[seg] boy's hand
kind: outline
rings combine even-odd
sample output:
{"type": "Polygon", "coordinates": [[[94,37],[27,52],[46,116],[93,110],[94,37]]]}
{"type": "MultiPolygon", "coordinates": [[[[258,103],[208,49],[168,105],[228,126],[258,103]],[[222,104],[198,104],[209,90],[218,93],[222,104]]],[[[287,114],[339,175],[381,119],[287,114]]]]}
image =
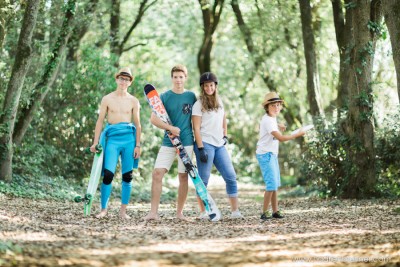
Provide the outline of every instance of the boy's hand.
{"type": "Polygon", "coordinates": [[[286,127],[287,128],[285,124],[283,123],[279,123],[278,126],[279,130],[282,132],[286,131],[286,127]]]}
{"type": "Polygon", "coordinates": [[[141,152],[141,148],[138,146],[136,146],[134,150],[133,157],[136,159],[140,157],[141,152]]]}
{"type": "Polygon", "coordinates": [[[168,129],[172,135],[177,136],[181,135],[180,134],[180,130],[181,131],[178,127],[171,126],[170,129],[168,129]]]}
{"type": "Polygon", "coordinates": [[[305,132],[304,127],[302,127],[301,129],[300,127],[298,134],[297,132],[297,137],[299,137],[305,135],[306,131],[305,132]]]}
{"type": "Polygon", "coordinates": [[[96,148],[97,144],[93,144],[90,148],[90,151],[93,153],[99,152],[98,151],[96,148]]]}

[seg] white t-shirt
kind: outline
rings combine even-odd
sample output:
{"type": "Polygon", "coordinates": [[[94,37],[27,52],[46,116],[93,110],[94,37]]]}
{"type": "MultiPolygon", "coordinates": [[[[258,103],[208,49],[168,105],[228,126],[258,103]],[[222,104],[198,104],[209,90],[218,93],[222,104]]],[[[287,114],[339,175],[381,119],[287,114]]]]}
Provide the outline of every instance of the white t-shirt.
{"type": "Polygon", "coordinates": [[[201,100],[197,100],[193,106],[192,112],[192,116],[198,116],[202,117],[201,120],[200,132],[202,139],[202,141],[215,146],[219,147],[224,145],[223,135],[224,136],[223,126],[224,110],[222,102],[220,101],[221,108],[216,111],[202,112],[202,105],[201,100]]]}
{"type": "Polygon", "coordinates": [[[278,125],[276,117],[271,117],[267,114],[265,114],[262,118],[260,123],[260,127],[259,140],[257,143],[257,148],[256,153],[259,154],[264,154],[268,152],[271,152],[277,155],[278,155],[279,147],[279,140],[274,137],[271,133],[275,131],[279,131],[278,125]]]}

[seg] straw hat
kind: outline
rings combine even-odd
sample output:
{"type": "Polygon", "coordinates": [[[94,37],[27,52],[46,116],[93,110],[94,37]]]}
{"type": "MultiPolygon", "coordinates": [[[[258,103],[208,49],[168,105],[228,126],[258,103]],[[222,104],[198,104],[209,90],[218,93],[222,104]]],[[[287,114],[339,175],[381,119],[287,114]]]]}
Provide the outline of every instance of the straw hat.
{"type": "Polygon", "coordinates": [[[278,102],[284,103],[284,99],[283,101],[276,92],[270,92],[266,94],[264,98],[264,101],[262,102],[262,106],[264,106],[271,103],[278,102]]]}
{"type": "Polygon", "coordinates": [[[131,78],[130,79],[131,82],[133,79],[132,73],[129,67],[125,67],[121,68],[115,75],[116,80],[119,76],[123,76],[131,78]]]}

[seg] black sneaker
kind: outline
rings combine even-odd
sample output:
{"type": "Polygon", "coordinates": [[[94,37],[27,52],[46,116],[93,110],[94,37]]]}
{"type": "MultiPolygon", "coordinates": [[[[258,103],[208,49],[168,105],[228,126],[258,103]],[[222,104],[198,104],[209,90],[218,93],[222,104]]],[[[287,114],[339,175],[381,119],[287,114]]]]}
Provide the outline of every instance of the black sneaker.
{"type": "Polygon", "coordinates": [[[265,221],[266,220],[271,219],[272,218],[270,212],[269,211],[265,211],[261,216],[260,219],[265,221]]]}
{"type": "Polygon", "coordinates": [[[279,212],[281,211],[278,211],[272,214],[273,219],[274,218],[277,218],[280,219],[285,217],[279,212]]]}

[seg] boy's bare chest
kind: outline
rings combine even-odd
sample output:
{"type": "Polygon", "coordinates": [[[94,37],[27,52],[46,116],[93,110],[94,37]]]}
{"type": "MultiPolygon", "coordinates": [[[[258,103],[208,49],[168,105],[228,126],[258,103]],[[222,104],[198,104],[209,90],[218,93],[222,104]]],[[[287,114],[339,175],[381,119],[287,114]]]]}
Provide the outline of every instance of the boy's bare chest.
{"type": "Polygon", "coordinates": [[[111,99],[108,104],[108,113],[115,114],[132,114],[133,106],[131,99],[118,99],[118,101],[115,99],[111,99]]]}

